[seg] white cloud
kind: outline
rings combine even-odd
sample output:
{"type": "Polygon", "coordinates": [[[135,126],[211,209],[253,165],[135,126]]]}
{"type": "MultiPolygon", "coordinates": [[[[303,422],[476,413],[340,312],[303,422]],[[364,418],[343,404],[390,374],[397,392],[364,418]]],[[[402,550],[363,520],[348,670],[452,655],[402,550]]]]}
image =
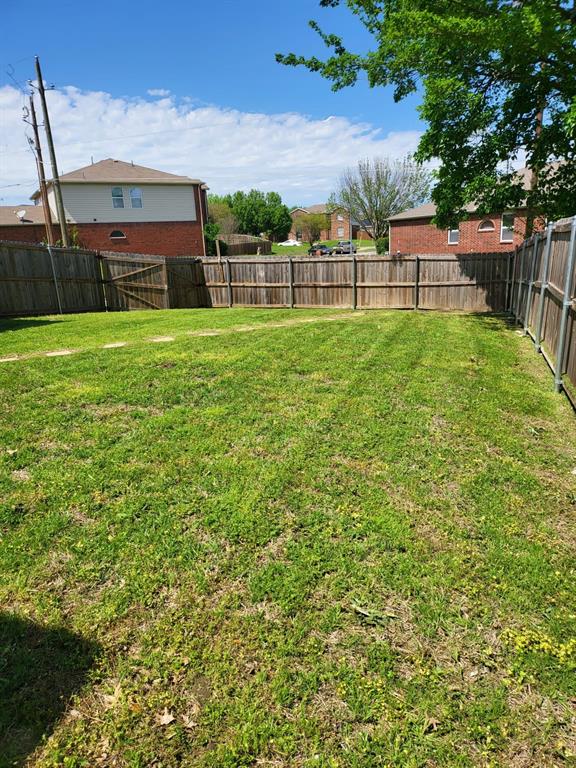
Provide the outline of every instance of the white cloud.
{"type": "MultiPolygon", "coordinates": [[[[279,191],[288,204],[321,202],[327,198],[343,168],[355,164],[359,158],[378,156],[402,157],[416,148],[420,135],[418,131],[391,132],[387,134],[370,125],[334,115],[320,121],[298,113],[270,114],[248,113],[211,105],[198,105],[189,99],[162,98],[151,102],[142,98],[114,97],[106,92],[82,91],[72,86],[47,93],[60,171],[65,173],[108,156],[205,180],[214,192],[223,193],[252,188],[279,191]]],[[[4,86],[0,91],[0,196],[2,204],[23,203],[36,187],[34,158],[27,148],[24,125],[21,120],[22,96],[13,86],[4,86]]]]}
{"type": "Polygon", "coordinates": [[[156,88],[158,89],[149,89],[147,90],[147,94],[154,97],[169,97],[171,93],[171,91],[166,89],[156,88]]]}

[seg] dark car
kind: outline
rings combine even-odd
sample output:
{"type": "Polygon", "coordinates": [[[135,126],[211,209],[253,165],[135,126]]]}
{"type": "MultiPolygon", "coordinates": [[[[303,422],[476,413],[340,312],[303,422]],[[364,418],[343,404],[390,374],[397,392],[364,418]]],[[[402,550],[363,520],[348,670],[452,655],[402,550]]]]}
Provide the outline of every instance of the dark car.
{"type": "Polygon", "coordinates": [[[308,251],[308,255],[312,256],[315,255],[332,255],[332,249],[328,245],[321,243],[317,243],[312,246],[308,251]]]}
{"type": "Polygon", "coordinates": [[[339,241],[332,249],[332,253],[339,254],[348,254],[353,253],[353,254],[357,252],[357,248],[353,243],[351,251],[350,245],[350,241],[339,241]]]}

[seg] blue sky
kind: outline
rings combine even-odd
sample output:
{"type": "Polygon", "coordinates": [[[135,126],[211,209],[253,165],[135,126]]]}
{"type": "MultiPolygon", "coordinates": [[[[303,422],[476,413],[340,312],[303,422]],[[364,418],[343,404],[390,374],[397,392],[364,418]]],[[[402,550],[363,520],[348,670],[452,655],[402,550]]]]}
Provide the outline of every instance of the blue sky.
{"type": "Polygon", "coordinates": [[[310,202],[329,194],[340,169],[354,162],[354,151],[362,154],[400,154],[412,149],[423,126],[417,117],[415,97],[396,105],[389,90],[372,90],[364,83],[334,94],[325,80],[302,69],[287,68],[275,63],[274,54],[279,51],[323,55],[324,45],[306,22],[315,17],[327,31],[341,33],[354,49],[365,50],[371,40],[356,18],[345,9],[321,9],[317,0],[291,0],[284,2],[253,0],[158,3],[144,0],[138,3],[104,2],[61,2],[24,4],[9,0],[4,16],[0,94],[5,112],[0,125],[0,187],[0,197],[16,197],[18,188],[7,191],[9,183],[28,182],[34,169],[15,115],[23,100],[8,72],[23,86],[33,75],[33,54],[40,54],[46,80],[55,84],[58,92],[51,95],[59,160],[63,172],[103,156],[129,153],[132,161],[203,176],[216,191],[276,184],[289,203],[310,202]],[[144,134],[148,128],[157,130],[147,143],[122,138],[144,134]],[[310,160],[310,134],[317,143],[318,167],[310,160]],[[295,114],[298,120],[279,125],[276,115],[295,114]],[[219,168],[213,143],[222,145],[222,162],[219,168]],[[272,116],[271,141],[266,132],[266,116],[272,116]],[[120,124],[119,141],[114,141],[114,120],[120,124]],[[256,132],[249,129],[254,115],[259,116],[256,132]],[[332,116],[337,119],[325,131],[325,121],[332,116]],[[211,132],[210,121],[221,129],[211,132]],[[20,152],[20,170],[14,165],[20,152]],[[282,129],[287,143],[283,152],[282,129]],[[236,133],[237,146],[229,138],[236,133]],[[174,145],[166,155],[166,143],[174,145]]]}

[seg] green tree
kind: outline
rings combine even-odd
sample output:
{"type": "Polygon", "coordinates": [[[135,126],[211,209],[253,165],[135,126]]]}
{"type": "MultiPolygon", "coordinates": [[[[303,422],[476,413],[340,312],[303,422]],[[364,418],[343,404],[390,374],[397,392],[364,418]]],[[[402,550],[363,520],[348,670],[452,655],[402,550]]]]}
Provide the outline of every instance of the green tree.
{"type": "Polygon", "coordinates": [[[301,234],[303,240],[312,246],[320,239],[322,231],[326,230],[329,226],[329,219],[326,214],[315,213],[303,214],[294,221],[295,230],[301,234]]]}
{"type": "Polygon", "coordinates": [[[388,233],[388,218],[401,211],[421,204],[429,199],[432,176],[429,172],[408,157],[400,161],[394,161],[384,158],[367,159],[359,161],[356,167],[346,169],[340,178],[337,191],[331,196],[331,204],[336,208],[341,208],[350,212],[354,220],[367,225],[374,239],[381,239],[388,233]]]}
{"type": "Polygon", "coordinates": [[[275,192],[264,193],[254,189],[247,193],[239,191],[224,198],[231,210],[238,223],[238,231],[243,234],[249,234],[257,236],[263,234],[273,240],[278,241],[285,239],[292,225],[289,208],[283,204],[280,195],[275,192]]]}
{"type": "Polygon", "coordinates": [[[320,0],[323,7],[346,5],[363,23],[374,40],[373,49],[359,53],[350,51],[340,36],[324,33],[315,21],[310,23],[331,51],[326,59],[278,54],[276,60],[289,65],[302,65],[332,81],[334,90],[353,85],[364,72],[371,86],[393,86],[396,101],[422,89],[421,115],[428,125],[415,156],[419,162],[439,158],[441,162],[432,196],[437,206],[436,224],[446,226],[465,216],[464,209],[469,202],[478,204],[481,213],[527,204],[531,214],[553,218],[574,214],[576,195],[576,134],[574,130],[576,89],[576,3],[565,0],[320,0]],[[519,177],[509,165],[525,155],[529,172],[527,180],[519,177]]]}
{"type": "Polygon", "coordinates": [[[238,232],[238,224],[231,208],[225,198],[217,195],[208,195],[208,221],[218,225],[218,232],[221,234],[232,234],[238,232]]]}

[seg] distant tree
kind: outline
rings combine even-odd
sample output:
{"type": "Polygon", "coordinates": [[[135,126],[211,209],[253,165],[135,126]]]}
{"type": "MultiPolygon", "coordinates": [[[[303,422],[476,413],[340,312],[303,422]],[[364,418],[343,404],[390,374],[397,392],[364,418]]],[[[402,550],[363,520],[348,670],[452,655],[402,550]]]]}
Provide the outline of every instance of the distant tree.
{"type": "Polygon", "coordinates": [[[356,167],[347,169],[340,178],[338,189],[330,198],[330,204],[335,208],[342,208],[351,213],[353,219],[362,225],[367,225],[375,240],[384,237],[388,231],[388,219],[401,211],[421,204],[429,199],[432,177],[431,173],[415,163],[409,157],[399,161],[394,161],[384,158],[367,159],[359,161],[356,167]]]}
{"type": "Polygon", "coordinates": [[[225,197],[224,200],[230,208],[238,224],[238,232],[258,236],[262,234],[275,241],[285,240],[293,224],[289,208],[283,204],[280,195],[275,192],[264,193],[254,189],[247,193],[240,191],[225,197]]]}
{"type": "MultiPolygon", "coordinates": [[[[219,240],[219,225],[213,222],[207,222],[204,227],[204,236],[206,248],[206,256],[216,256],[217,252],[216,241],[219,240]]],[[[226,255],[227,245],[225,242],[220,242],[220,255],[226,255]]]]}
{"type": "Polygon", "coordinates": [[[314,56],[278,55],[276,60],[289,65],[302,65],[330,80],[334,91],[355,84],[364,73],[371,87],[392,86],[396,102],[416,93],[423,95],[419,113],[427,125],[415,157],[421,162],[437,158],[441,161],[432,197],[437,206],[436,223],[444,228],[465,216],[466,205],[474,203],[481,214],[527,204],[530,222],[537,216],[553,219],[574,214],[576,196],[576,3],[572,0],[320,0],[323,7],[346,6],[365,27],[373,45],[360,52],[350,50],[340,36],[323,32],[316,22],[310,22],[330,51],[324,60],[314,56]],[[530,170],[527,181],[514,172],[512,163],[523,159],[530,170]]]}
{"type": "Polygon", "coordinates": [[[303,241],[308,242],[311,246],[319,241],[322,231],[329,227],[329,220],[326,214],[318,213],[303,214],[295,219],[294,224],[296,231],[301,233],[303,241]]]}
{"type": "Polygon", "coordinates": [[[218,224],[219,234],[230,234],[238,232],[238,223],[228,202],[224,197],[216,195],[208,195],[208,219],[210,223],[218,224]]]}

